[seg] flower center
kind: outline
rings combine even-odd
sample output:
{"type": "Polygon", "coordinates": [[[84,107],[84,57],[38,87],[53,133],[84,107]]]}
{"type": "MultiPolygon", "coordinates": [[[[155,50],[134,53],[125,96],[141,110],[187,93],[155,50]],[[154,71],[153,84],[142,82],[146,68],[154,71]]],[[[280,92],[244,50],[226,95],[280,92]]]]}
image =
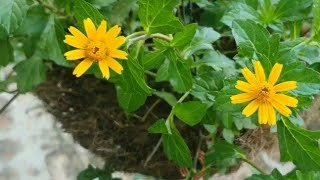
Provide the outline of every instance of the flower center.
{"type": "Polygon", "coordinates": [[[107,57],[109,53],[109,50],[105,45],[103,42],[97,41],[90,41],[87,46],[86,48],[86,52],[85,52],[87,57],[95,61],[99,61],[105,59],[106,55],[107,57]]]}
{"type": "Polygon", "coordinates": [[[262,102],[267,102],[274,93],[272,89],[273,88],[270,88],[268,84],[264,84],[264,86],[263,84],[259,90],[258,89],[257,95],[257,99],[262,102]]]}

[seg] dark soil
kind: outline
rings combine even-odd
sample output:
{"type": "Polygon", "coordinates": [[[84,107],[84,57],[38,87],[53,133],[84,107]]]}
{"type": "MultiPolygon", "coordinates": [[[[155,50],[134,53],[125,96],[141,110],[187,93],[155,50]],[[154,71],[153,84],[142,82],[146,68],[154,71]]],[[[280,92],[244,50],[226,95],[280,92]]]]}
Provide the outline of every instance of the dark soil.
{"type": "MultiPolygon", "coordinates": [[[[141,120],[151,105],[156,101],[156,97],[149,97],[145,106],[135,113],[125,113],[118,105],[114,85],[106,81],[98,79],[90,75],[85,75],[79,79],[73,76],[71,70],[55,67],[48,73],[48,80],[36,90],[36,94],[47,103],[48,111],[55,115],[57,120],[61,122],[65,131],[71,133],[76,141],[86,148],[105,159],[106,165],[116,170],[123,170],[129,172],[137,172],[157,177],[162,177],[166,179],[177,179],[181,178],[178,167],[169,161],[165,156],[161,146],[146,167],[143,166],[147,157],[152,151],[159,139],[161,135],[149,134],[147,130],[150,125],[160,118],[166,118],[170,110],[169,106],[163,102],[159,103],[148,116],[144,122],[141,120]]],[[[185,125],[181,124],[177,120],[177,126],[188,145],[194,155],[198,145],[199,136],[199,132],[198,128],[190,128],[185,125]]]]}

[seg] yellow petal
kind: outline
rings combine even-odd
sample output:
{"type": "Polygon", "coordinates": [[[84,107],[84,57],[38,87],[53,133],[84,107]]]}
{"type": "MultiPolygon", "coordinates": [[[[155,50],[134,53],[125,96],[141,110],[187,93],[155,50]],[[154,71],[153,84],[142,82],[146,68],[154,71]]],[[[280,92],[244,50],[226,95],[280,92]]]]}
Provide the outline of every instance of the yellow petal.
{"type": "Polygon", "coordinates": [[[117,37],[113,39],[112,39],[108,42],[107,42],[111,50],[112,49],[116,49],[118,48],[126,42],[126,38],[124,36],[120,36],[118,37],[117,37]]]}
{"type": "Polygon", "coordinates": [[[257,97],[253,94],[249,93],[243,93],[241,94],[235,95],[230,97],[232,105],[233,104],[238,104],[250,101],[256,98],[257,97]]]}
{"type": "Polygon", "coordinates": [[[283,66],[284,65],[276,63],[273,67],[271,71],[269,76],[268,81],[270,85],[270,86],[274,86],[275,84],[278,80],[280,76],[283,66]]]}
{"type": "Polygon", "coordinates": [[[77,49],[78,50],[73,50],[69,51],[64,54],[65,55],[67,60],[77,60],[85,57],[85,50],[77,49]]]}
{"type": "Polygon", "coordinates": [[[88,40],[86,36],[80,31],[74,27],[72,26],[71,25],[68,29],[71,34],[76,38],[83,42],[87,42],[88,40]]]}
{"type": "Polygon", "coordinates": [[[81,41],[81,39],[74,37],[76,36],[66,35],[65,38],[64,42],[67,44],[76,48],[84,49],[86,47],[87,43],[88,42],[81,41]]]}
{"type": "Polygon", "coordinates": [[[271,104],[278,112],[284,116],[289,117],[292,113],[290,109],[286,106],[280,102],[275,98],[272,98],[270,102],[271,104]]]}
{"type": "Polygon", "coordinates": [[[123,59],[127,59],[128,54],[126,52],[119,50],[114,50],[110,52],[110,56],[114,58],[123,59]]]}
{"type": "Polygon", "coordinates": [[[268,119],[269,117],[268,108],[266,103],[262,103],[261,105],[260,103],[258,114],[258,118],[259,124],[267,124],[268,119]]]}
{"type": "Polygon", "coordinates": [[[106,37],[107,40],[110,41],[118,36],[121,30],[121,28],[117,25],[114,26],[107,32],[106,37]]]}
{"type": "Polygon", "coordinates": [[[297,82],[295,81],[287,81],[276,85],[275,87],[274,85],[274,91],[277,92],[282,92],[289,91],[293,90],[297,88],[297,82]]]}
{"type": "Polygon", "coordinates": [[[102,39],[106,37],[105,36],[107,29],[107,24],[105,20],[103,20],[97,30],[97,34],[96,34],[98,39],[102,39]]]}
{"type": "Polygon", "coordinates": [[[238,80],[236,85],[235,87],[239,90],[243,91],[244,92],[251,92],[255,90],[255,88],[250,84],[243,81],[238,80]]]}
{"type": "Polygon", "coordinates": [[[114,71],[119,74],[121,74],[123,69],[122,65],[118,62],[112,58],[108,57],[106,60],[109,67],[114,71]]]}
{"type": "Polygon", "coordinates": [[[110,76],[110,73],[107,61],[105,60],[100,60],[99,63],[99,67],[103,75],[103,77],[107,79],[108,80],[110,76]]]}
{"type": "Polygon", "coordinates": [[[258,61],[256,62],[255,62],[254,66],[256,77],[257,78],[259,82],[265,82],[266,78],[264,70],[260,62],[258,61]]]}
{"type": "Polygon", "coordinates": [[[253,101],[247,105],[243,111],[242,110],[242,114],[243,114],[247,117],[251,116],[252,114],[256,112],[259,106],[259,101],[257,100],[255,100],[253,101]]]}
{"type": "Polygon", "coordinates": [[[90,18],[88,18],[84,20],[84,25],[87,36],[91,39],[94,39],[96,36],[95,37],[96,33],[96,29],[94,24],[90,18]]]}
{"type": "Polygon", "coordinates": [[[276,113],[273,107],[269,102],[267,105],[269,115],[268,124],[269,126],[273,126],[275,125],[277,120],[276,119],[276,113]]]}
{"type": "Polygon", "coordinates": [[[83,60],[80,64],[79,63],[76,67],[73,72],[74,75],[76,75],[76,77],[80,77],[82,75],[89,69],[93,62],[93,61],[89,59],[87,59],[83,60]]]}
{"type": "Polygon", "coordinates": [[[244,68],[243,70],[242,68],[242,73],[245,78],[248,82],[248,83],[253,85],[256,84],[257,84],[257,80],[255,76],[248,68],[244,68]]]}
{"type": "Polygon", "coordinates": [[[276,94],[275,97],[277,99],[283,104],[286,106],[291,107],[297,107],[298,103],[298,100],[295,98],[282,94],[276,94]]]}

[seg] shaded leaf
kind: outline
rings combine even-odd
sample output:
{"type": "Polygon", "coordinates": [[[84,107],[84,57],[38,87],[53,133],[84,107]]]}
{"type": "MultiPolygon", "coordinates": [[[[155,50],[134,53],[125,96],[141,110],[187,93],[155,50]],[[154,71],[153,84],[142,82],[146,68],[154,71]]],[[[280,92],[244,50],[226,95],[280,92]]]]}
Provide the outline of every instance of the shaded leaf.
{"type": "Polygon", "coordinates": [[[6,30],[9,34],[12,33],[19,27],[23,20],[26,15],[28,8],[28,4],[27,6],[26,0],[2,0],[0,4],[0,25],[2,25],[6,30]]]}
{"type": "Polygon", "coordinates": [[[160,119],[157,121],[148,128],[148,132],[151,133],[169,134],[169,132],[164,119],[160,119]]]}
{"type": "Polygon", "coordinates": [[[175,115],[181,120],[187,124],[191,126],[193,126],[199,123],[205,115],[207,110],[207,105],[202,103],[199,101],[188,101],[190,102],[179,103],[175,105],[174,110],[175,115]]]}
{"type": "Polygon", "coordinates": [[[14,60],[13,53],[13,49],[9,41],[9,37],[5,29],[0,25],[0,53],[1,57],[0,64],[0,68],[1,66],[5,66],[7,65],[14,60]]]}

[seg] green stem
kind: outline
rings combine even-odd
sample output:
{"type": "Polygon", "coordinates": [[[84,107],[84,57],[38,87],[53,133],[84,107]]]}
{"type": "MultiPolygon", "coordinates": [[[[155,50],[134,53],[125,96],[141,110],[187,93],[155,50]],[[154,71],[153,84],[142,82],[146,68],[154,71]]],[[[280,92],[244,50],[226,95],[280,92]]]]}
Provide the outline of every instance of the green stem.
{"type": "Polygon", "coordinates": [[[171,42],[172,40],[173,39],[169,36],[159,33],[154,33],[156,34],[151,34],[150,37],[153,38],[157,38],[162,39],[166,41],[171,42]]]}
{"type": "Polygon", "coordinates": [[[268,174],[265,172],[253,163],[249,160],[245,158],[242,160],[247,163],[254,168],[260,172],[261,174],[266,175],[268,174]]]}
{"type": "Polygon", "coordinates": [[[145,31],[138,31],[140,32],[136,32],[131,34],[127,36],[126,37],[127,40],[130,39],[140,36],[147,34],[145,31]]]}

